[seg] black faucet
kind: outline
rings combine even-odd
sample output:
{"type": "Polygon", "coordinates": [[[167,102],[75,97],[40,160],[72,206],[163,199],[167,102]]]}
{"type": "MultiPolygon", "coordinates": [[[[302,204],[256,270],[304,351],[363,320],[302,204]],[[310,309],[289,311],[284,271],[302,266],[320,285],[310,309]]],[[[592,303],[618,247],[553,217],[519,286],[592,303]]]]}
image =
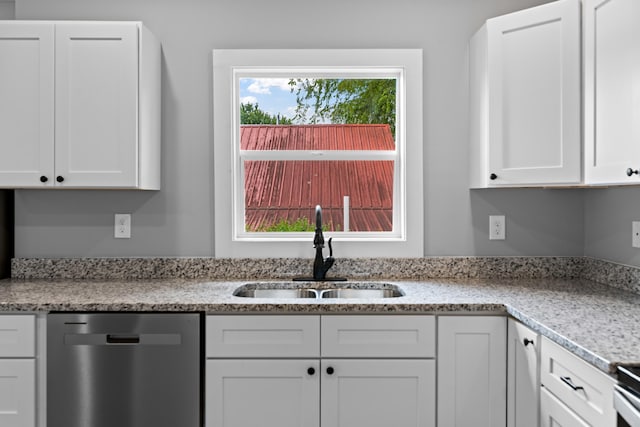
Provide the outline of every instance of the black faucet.
{"type": "Polygon", "coordinates": [[[313,277],[294,277],[293,281],[347,281],[347,278],[337,277],[326,278],[327,271],[333,266],[335,260],[333,257],[332,238],[329,238],[328,242],[329,250],[329,256],[325,259],[323,256],[323,250],[325,242],[322,230],[322,210],[320,205],[316,205],[316,226],[313,244],[316,251],[313,268],[313,277]]]}
{"type": "Polygon", "coordinates": [[[313,268],[313,279],[317,281],[325,280],[327,271],[332,267],[335,261],[331,244],[332,238],[329,238],[328,243],[330,254],[326,259],[323,258],[324,238],[322,231],[322,210],[320,204],[315,207],[316,225],[314,240],[314,248],[316,249],[316,253],[313,268]]]}

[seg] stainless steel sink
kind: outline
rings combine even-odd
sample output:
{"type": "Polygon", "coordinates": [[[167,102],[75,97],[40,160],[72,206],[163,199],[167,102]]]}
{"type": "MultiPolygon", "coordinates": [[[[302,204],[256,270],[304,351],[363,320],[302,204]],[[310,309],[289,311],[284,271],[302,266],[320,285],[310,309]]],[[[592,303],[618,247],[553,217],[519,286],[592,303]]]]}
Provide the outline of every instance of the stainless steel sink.
{"type": "Polygon", "coordinates": [[[391,298],[404,296],[404,292],[396,285],[376,282],[347,282],[343,283],[315,282],[296,283],[292,282],[255,282],[245,284],[234,290],[233,295],[238,297],[253,298],[311,299],[368,299],[391,298]]]}
{"type": "Polygon", "coordinates": [[[255,288],[255,289],[240,287],[235,290],[233,295],[239,297],[258,298],[318,298],[318,294],[316,290],[312,289],[267,289],[255,288]]]}
{"type": "Polygon", "coordinates": [[[330,298],[357,298],[361,299],[363,298],[367,299],[376,298],[393,298],[403,296],[402,291],[396,287],[397,288],[375,289],[349,288],[344,288],[325,290],[321,292],[321,298],[325,299],[330,298]]]}

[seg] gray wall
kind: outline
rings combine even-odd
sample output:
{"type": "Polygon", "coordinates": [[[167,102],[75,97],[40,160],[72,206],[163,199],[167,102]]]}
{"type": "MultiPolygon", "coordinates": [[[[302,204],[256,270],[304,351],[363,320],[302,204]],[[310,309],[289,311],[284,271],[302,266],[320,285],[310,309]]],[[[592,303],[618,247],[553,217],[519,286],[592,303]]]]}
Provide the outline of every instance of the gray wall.
{"type": "Polygon", "coordinates": [[[9,20],[14,19],[15,15],[15,3],[13,0],[7,1],[9,0],[0,0],[0,20],[9,20]]]}
{"type": "Polygon", "coordinates": [[[16,0],[17,19],[60,19],[143,20],[163,44],[163,186],[160,192],[86,191],[16,191],[16,257],[144,256],[213,256],[212,110],[211,49],[217,48],[424,48],[424,77],[425,255],[582,255],[584,246],[584,194],[574,190],[468,190],[468,40],[487,18],[543,3],[549,0],[335,0],[314,1],[276,0],[16,0]],[[113,239],[113,213],[133,213],[132,240],[113,239]],[[507,214],[507,241],[488,241],[488,214],[507,214]]]}
{"type": "Polygon", "coordinates": [[[619,187],[604,189],[589,189],[584,195],[585,211],[585,255],[598,258],[610,260],[629,265],[640,266],[640,249],[631,247],[632,233],[632,221],[640,221],[640,188],[634,187],[627,188],[619,187]]]}

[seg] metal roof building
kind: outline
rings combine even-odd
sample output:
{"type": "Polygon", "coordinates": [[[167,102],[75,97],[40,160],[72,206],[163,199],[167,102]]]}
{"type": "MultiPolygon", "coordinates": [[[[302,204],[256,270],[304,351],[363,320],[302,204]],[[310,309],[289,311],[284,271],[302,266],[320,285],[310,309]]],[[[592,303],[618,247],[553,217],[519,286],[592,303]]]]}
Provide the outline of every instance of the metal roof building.
{"type": "MultiPolygon", "coordinates": [[[[350,231],[392,231],[393,182],[394,164],[390,160],[370,161],[245,161],[245,223],[248,230],[257,230],[260,226],[276,224],[283,219],[293,222],[302,217],[313,220],[315,205],[320,204],[323,210],[323,222],[331,231],[344,231],[343,214],[343,196],[350,196],[349,222],[350,231]]],[[[395,142],[388,125],[241,125],[241,149],[246,150],[394,150],[395,142]]]]}

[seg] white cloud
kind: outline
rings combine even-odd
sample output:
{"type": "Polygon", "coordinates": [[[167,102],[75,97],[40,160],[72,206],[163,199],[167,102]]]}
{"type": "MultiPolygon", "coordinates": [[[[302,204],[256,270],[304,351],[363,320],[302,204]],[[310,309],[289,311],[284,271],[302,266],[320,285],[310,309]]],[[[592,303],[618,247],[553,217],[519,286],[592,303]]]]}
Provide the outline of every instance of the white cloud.
{"type": "Polygon", "coordinates": [[[284,91],[290,91],[289,78],[256,78],[252,80],[252,83],[246,88],[250,93],[261,94],[271,94],[271,88],[277,88],[284,91]]]}
{"type": "Polygon", "coordinates": [[[240,98],[240,103],[243,104],[257,104],[258,101],[256,97],[252,96],[247,96],[240,98]]]}

